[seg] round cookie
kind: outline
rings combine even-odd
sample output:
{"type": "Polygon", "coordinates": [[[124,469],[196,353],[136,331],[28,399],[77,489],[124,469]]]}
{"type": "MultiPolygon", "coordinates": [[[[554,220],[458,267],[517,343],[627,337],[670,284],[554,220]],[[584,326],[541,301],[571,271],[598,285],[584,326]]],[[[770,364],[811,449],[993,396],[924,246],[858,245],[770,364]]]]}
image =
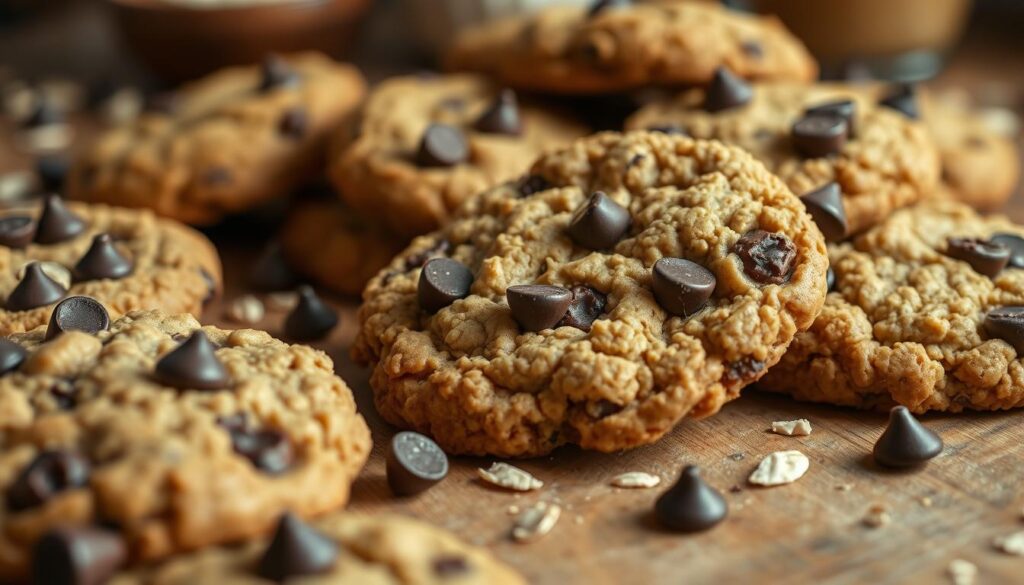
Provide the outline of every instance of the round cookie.
{"type": "Polygon", "coordinates": [[[549,6],[532,14],[495,21],[467,31],[456,39],[447,57],[448,69],[483,72],[516,89],[569,94],[604,94],[656,85],[687,85],[708,83],[719,66],[726,65],[743,77],[770,80],[813,81],[817,75],[817,65],[807,50],[777,19],[737,12],[718,5],[690,2],[671,2],[626,5],[620,1],[596,13],[583,7],[549,6]]]}
{"type": "Polygon", "coordinates": [[[683,132],[697,138],[721,140],[747,150],[787,183],[799,197],[834,181],[839,185],[849,233],[856,233],[881,221],[894,211],[931,194],[939,181],[940,167],[937,151],[925,126],[896,110],[876,104],[876,90],[854,86],[832,85],[754,84],[748,101],[718,111],[707,111],[708,93],[699,89],[685,92],[675,98],[644,107],[627,121],[627,129],[658,129],[683,132]],[[806,109],[846,100],[854,103],[853,132],[847,137],[833,140],[831,144],[801,144],[793,130],[798,121],[807,120],[806,109]]]}
{"type": "Polygon", "coordinates": [[[152,209],[159,214],[194,224],[209,225],[228,214],[241,212],[286,195],[322,170],[328,137],[362,99],[366,83],[356,69],[318,54],[310,53],[269,60],[261,67],[230,68],[183,87],[160,111],[150,111],[131,124],[108,131],[74,164],[68,179],[68,196],[81,200],[152,209]]]}
{"type": "Polygon", "coordinates": [[[810,325],[825,296],[826,250],[820,233],[790,190],[748,154],[723,144],[655,133],[601,133],[540,157],[528,176],[471,198],[445,229],[417,239],[367,286],[359,316],[361,326],[352,357],[373,367],[371,381],[378,410],[391,423],[429,434],[449,453],[535,456],[569,443],[604,452],[653,443],[685,416],[710,416],[779,359],[796,333],[810,325]],[[546,285],[511,289],[515,285],[546,285]]]}
{"type": "Polygon", "coordinates": [[[266,533],[285,509],[307,518],[345,505],[351,483],[370,451],[370,434],[345,383],[333,373],[333,362],[323,353],[306,346],[289,345],[256,330],[229,331],[201,326],[189,315],[172,316],[153,311],[129,313],[94,335],[71,330],[46,341],[44,328],[11,337],[28,355],[10,371],[10,345],[3,346],[5,373],[0,379],[1,443],[0,466],[0,578],[13,580],[26,575],[34,546],[50,531],[69,526],[101,531],[129,562],[146,561],[189,550],[266,533]]]}
{"type": "Polygon", "coordinates": [[[758,387],[787,393],[799,399],[884,410],[900,403],[915,412],[1005,409],[1024,405],[1024,344],[986,324],[986,315],[999,307],[1024,305],[1024,228],[1000,216],[981,217],[964,204],[950,201],[929,201],[897,212],[880,225],[846,243],[830,246],[830,258],[836,281],[822,311],[810,329],[799,334],[782,360],[762,380],[758,387]],[[990,238],[998,233],[1017,236],[1004,241],[1019,242],[1013,251],[994,252],[995,260],[985,261],[986,253],[971,244],[952,245],[950,238],[990,238]],[[1008,255],[1011,264],[992,277],[984,275],[998,270],[999,256],[1004,264],[1008,255]]]}
{"type": "Polygon", "coordinates": [[[437,228],[464,199],[522,172],[544,148],[555,147],[588,133],[585,127],[533,105],[518,104],[514,94],[502,92],[481,77],[468,75],[439,76],[423,75],[392,78],[375,87],[368,97],[355,130],[348,128],[339,131],[328,173],[345,202],[364,217],[383,224],[402,237],[411,237],[437,228]]]}
{"type": "Polygon", "coordinates": [[[221,265],[214,246],[199,233],[174,221],[159,218],[149,211],[70,202],[65,204],[57,196],[48,196],[41,207],[0,210],[0,222],[6,224],[20,218],[30,219],[28,241],[13,241],[8,230],[0,229],[0,303],[0,336],[30,330],[47,323],[54,303],[65,295],[85,295],[99,300],[114,318],[133,310],[150,309],[201,314],[205,302],[221,289],[221,265]],[[25,294],[54,282],[26,283],[21,275],[31,262],[39,262],[56,280],[58,288],[53,295],[25,294]]]}

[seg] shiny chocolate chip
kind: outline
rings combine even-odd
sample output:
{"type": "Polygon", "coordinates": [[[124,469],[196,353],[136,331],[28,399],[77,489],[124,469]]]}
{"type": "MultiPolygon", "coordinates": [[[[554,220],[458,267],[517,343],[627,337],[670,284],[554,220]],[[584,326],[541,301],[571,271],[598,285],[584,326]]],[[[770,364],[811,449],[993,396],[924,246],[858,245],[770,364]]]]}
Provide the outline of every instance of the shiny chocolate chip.
{"type": "Polygon", "coordinates": [[[681,258],[661,258],[654,265],[652,272],[652,288],[658,303],[669,313],[680,317],[687,318],[699,312],[707,303],[714,291],[716,284],[716,277],[710,270],[692,261],[681,258]]]}
{"type": "Polygon", "coordinates": [[[56,305],[52,312],[45,336],[45,340],[50,340],[67,331],[79,331],[93,335],[109,328],[110,322],[109,315],[102,303],[90,297],[84,296],[73,296],[65,299],[56,305]]]}
{"type": "Polygon", "coordinates": [[[337,543],[305,523],[289,511],[281,517],[268,547],[259,561],[257,570],[259,575],[270,580],[280,582],[292,577],[298,577],[325,573],[333,567],[339,555],[339,548],[337,543]]]}
{"type": "Polygon", "coordinates": [[[15,370],[23,363],[27,354],[26,350],[19,344],[4,338],[0,338],[0,377],[15,370]]]}
{"type": "Polygon", "coordinates": [[[520,135],[522,131],[522,122],[515,93],[510,89],[503,89],[489,106],[476,121],[473,126],[476,130],[484,133],[499,134],[514,136],[520,135]]]}
{"type": "Polygon", "coordinates": [[[721,66],[716,69],[711,82],[706,91],[704,105],[704,109],[709,112],[718,112],[742,106],[748,103],[753,98],[753,90],[747,82],[734,74],[727,67],[721,66]]]}
{"type": "Polygon", "coordinates": [[[33,262],[26,266],[23,278],[6,299],[5,308],[9,311],[22,311],[48,305],[61,299],[66,294],[66,289],[47,275],[43,270],[41,263],[33,262]]]}
{"type": "Polygon", "coordinates": [[[605,294],[589,286],[583,285],[574,285],[570,290],[572,297],[567,311],[561,321],[558,322],[557,327],[570,326],[585,331],[590,331],[593,324],[601,314],[603,314],[607,304],[607,298],[605,294]]]}
{"type": "Polygon", "coordinates": [[[721,493],[708,485],[703,479],[697,466],[688,465],[683,470],[677,482],[659,497],[655,505],[655,514],[659,523],[667,529],[680,532],[697,532],[707,530],[721,522],[728,515],[728,506],[721,493]]]}
{"type": "Polygon", "coordinates": [[[448,125],[436,123],[427,127],[421,139],[416,158],[417,164],[424,167],[450,167],[466,161],[469,155],[469,145],[463,132],[458,128],[448,125]]]}
{"type": "Polygon", "coordinates": [[[95,236],[90,247],[73,268],[73,274],[76,281],[84,281],[106,279],[121,279],[132,273],[134,266],[133,262],[118,250],[109,234],[103,233],[95,236]]]}
{"type": "Polygon", "coordinates": [[[23,248],[33,241],[35,230],[35,223],[30,217],[24,216],[9,216],[0,219],[0,246],[19,249],[23,248]]]}
{"type": "Polygon", "coordinates": [[[165,355],[157,362],[155,369],[156,378],[163,384],[183,390],[202,390],[211,391],[229,388],[231,381],[228,372],[217,356],[213,345],[203,331],[197,330],[176,348],[165,355]]]}
{"type": "Polygon", "coordinates": [[[404,431],[396,434],[390,442],[386,460],[386,469],[387,481],[393,493],[398,496],[411,496],[422,492],[437,484],[446,477],[449,469],[448,458],[442,449],[431,439],[421,434],[409,431],[404,431]]]}
{"type": "Polygon", "coordinates": [[[780,284],[788,280],[791,275],[796,257],[795,245],[785,235],[778,233],[773,233],[762,230],[754,230],[742,236],[734,246],[733,252],[737,254],[742,262],[745,274],[758,284],[780,284]]]}
{"type": "Polygon", "coordinates": [[[259,87],[260,91],[268,91],[276,88],[296,86],[299,82],[299,75],[291,65],[278,55],[268,55],[261,64],[261,79],[259,87]]]}
{"type": "Polygon", "coordinates": [[[984,319],[983,327],[988,337],[1000,339],[1013,346],[1019,355],[1024,355],[1024,306],[1005,306],[990,310],[984,319]]]}
{"type": "Polygon", "coordinates": [[[472,272],[464,265],[454,259],[446,258],[434,258],[426,262],[421,271],[418,286],[418,299],[421,308],[430,313],[434,313],[456,301],[468,296],[474,279],[472,272]]]}
{"type": "Polygon", "coordinates": [[[571,292],[563,287],[548,285],[518,285],[509,287],[506,291],[506,295],[512,316],[524,331],[540,331],[551,328],[561,321],[568,309],[572,296],[571,292]]]}
{"type": "Polygon", "coordinates": [[[60,196],[53,194],[45,196],[43,209],[37,223],[34,239],[37,244],[53,244],[65,241],[78,235],[85,230],[86,225],[83,220],[66,207],[60,196]]]}
{"type": "Polygon", "coordinates": [[[295,307],[286,318],[284,326],[285,335],[294,341],[311,341],[323,338],[338,324],[339,320],[338,314],[320,298],[311,286],[303,286],[298,289],[298,301],[295,307]]]}
{"type": "Polygon", "coordinates": [[[952,237],[947,240],[946,256],[966,262],[978,273],[993,279],[1005,268],[1011,257],[1011,249],[995,242],[977,238],[966,238],[952,237]]]}
{"type": "Polygon", "coordinates": [[[893,468],[904,468],[917,466],[941,454],[944,446],[941,438],[918,421],[905,406],[896,406],[890,411],[889,424],[875,444],[873,451],[874,460],[880,465],[893,468]]]}
{"type": "Polygon", "coordinates": [[[34,583],[51,585],[104,585],[128,560],[127,546],[119,533],[104,528],[87,526],[61,526],[43,535],[34,545],[31,560],[31,575],[34,583]]]}
{"type": "Polygon", "coordinates": [[[848,223],[843,203],[841,190],[838,184],[833,181],[803,195],[801,200],[828,242],[838,242],[844,240],[848,232],[848,223]]]}
{"type": "Polygon", "coordinates": [[[919,119],[920,115],[918,106],[915,86],[908,84],[903,84],[894,88],[879,101],[880,105],[896,110],[911,119],[919,119]]]}
{"type": "Polygon", "coordinates": [[[73,451],[65,450],[52,450],[39,453],[21,472],[10,485],[7,491],[7,505],[11,510],[18,511],[34,508],[44,504],[61,492],[85,486],[90,476],[90,466],[88,461],[81,455],[73,451]]]}
{"type": "Polygon", "coordinates": [[[992,243],[1001,245],[1010,249],[1010,257],[1007,265],[1012,268],[1024,268],[1024,238],[1016,234],[1004,233],[996,233],[990,240],[992,243]]]}
{"type": "Polygon", "coordinates": [[[843,119],[847,122],[848,137],[852,137],[856,135],[856,130],[855,126],[856,118],[856,103],[852,100],[847,99],[827,102],[807,108],[804,112],[805,116],[835,116],[843,119]]]}
{"type": "Polygon", "coordinates": [[[622,238],[629,226],[631,219],[629,211],[602,192],[597,191],[581,207],[576,210],[570,221],[567,232],[574,242],[586,248],[593,250],[610,249],[622,238]]]}
{"type": "Polygon", "coordinates": [[[848,126],[846,121],[841,117],[833,115],[807,115],[795,122],[791,129],[791,136],[794,146],[801,156],[809,158],[816,158],[829,156],[841,152],[846,143],[848,135],[848,126]]]}

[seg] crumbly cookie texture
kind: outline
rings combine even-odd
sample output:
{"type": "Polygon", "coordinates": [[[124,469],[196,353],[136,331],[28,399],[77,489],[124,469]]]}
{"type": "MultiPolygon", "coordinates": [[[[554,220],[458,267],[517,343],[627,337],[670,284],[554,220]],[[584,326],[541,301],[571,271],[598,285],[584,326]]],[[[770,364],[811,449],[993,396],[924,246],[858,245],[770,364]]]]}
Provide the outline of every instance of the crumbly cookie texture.
{"type": "Polygon", "coordinates": [[[182,88],[176,95],[169,112],[144,114],[137,122],[107,132],[75,163],[68,180],[69,196],[82,200],[153,209],[159,214],[194,224],[212,224],[228,214],[241,212],[287,194],[322,169],[329,135],[356,106],[365,94],[365,83],[357,69],[312,53],[289,56],[285,61],[297,72],[299,81],[261,90],[261,73],[258,67],[229,68],[182,88]]]}
{"type": "MultiPolygon", "coordinates": [[[[315,528],[340,544],[339,555],[332,570],[300,579],[304,582],[319,583],[373,585],[429,585],[438,584],[523,585],[527,582],[513,570],[491,556],[486,550],[468,545],[441,529],[413,519],[396,515],[341,513],[324,518],[314,523],[315,528]]],[[[171,560],[161,566],[118,576],[111,580],[110,585],[196,585],[230,583],[239,585],[268,583],[254,571],[267,545],[265,541],[257,541],[241,547],[207,549],[189,556],[171,560]]]]}
{"type": "Polygon", "coordinates": [[[13,580],[25,576],[32,544],[55,525],[103,525],[120,533],[133,561],[146,561],[213,544],[228,542],[266,533],[285,509],[305,517],[336,509],[347,502],[350,484],[370,451],[370,434],[345,383],[333,373],[333,362],[323,353],[306,346],[285,344],[260,331],[203,328],[232,380],[229,390],[183,391],[161,385],[154,376],[155,363],[201,326],[191,315],[171,316],[156,312],[132,312],[95,336],[71,330],[45,343],[43,328],[11,337],[29,351],[20,369],[0,377],[0,488],[7,497],[0,500],[0,577],[13,580]],[[51,496],[30,506],[12,506],[12,489],[28,465],[46,450],[72,453],[91,468],[83,485],[63,488],[58,471],[51,496]],[[272,473],[260,469],[232,445],[236,435],[251,440],[248,448],[262,444],[291,464],[272,473]]]}
{"type": "Polygon", "coordinates": [[[676,128],[697,138],[721,140],[749,151],[782,179],[799,197],[834,180],[840,186],[850,233],[856,233],[881,221],[896,209],[909,205],[931,194],[939,181],[940,165],[937,151],[925,126],[895,110],[876,105],[877,90],[868,87],[833,85],[758,84],[753,86],[753,98],[744,105],[711,113],[704,109],[705,94],[704,90],[691,90],[669,100],[649,105],[627,120],[627,129],[676,128]],[[835,155],[803,158],[794,147],[790,129],[808,108],[843,99],[852,99],[856,106],[855,133],[835,155]]]}
{"type": "MultiPolygon", "coordinates": [[[[97,234],[108,233],[114,240],[114,246],[134,264],[132,272],[123,278],[74,281],[66,294],[90,296],[103,303],[112,318],[134,310],[159,309],[171,313],[185,312],[197,315],[201,314],[204,302],[218,292],[221,286],[221,265],[215,248],[203,235],[174,221],[159,218],[149,211],[69,202],[68,207],[86,223],[86,229],[71,239],[53,244],[31,243],[22,249],[0,246],[0,299],[6,299],[19,283],[19,270],[31,261],[52,262],[71,270],[88,250],[97,234]]],[[[22,311],[0,310],[0,335],[28,331],[47,323],[53,304],[22,311]]],[[[37,208],[9,209],[0,212],[0,218],[19,216],[39,217],[37,208]]]]}
{"type": "Polygon", "coordinates": [[[849,242],[830,246],[831,265],[837,281],[813,327],[798,335],[790,349],[758,386],[787,393],[801,399],[882,410],[901,403],[914,412],[1004,409],[1024,405],[1024,363],[1011,344],[987,334],[983,326],[987,311],[1000,306],[1024,305],[1024,270],[1007,266],[993,279],[978,273],[968,263],[945,255],[948,237],[989,237],[1000,232],[1024,236],[1024,229],[999,216],[981,217],[963,204],[946,201],[926,202],[894,214],[889,220],[849,242]]]}
{"type": "Polygon", "coordinates": [[[815,80],[818,67],[804,46],[775,18],[740,13],[717,5],[689,2],[664,2],[609,8],[589,17],[586,7],[550,6],[530,15],[501,20],[472,29],[457,38],[447,58],[448,69],[484,72],[508,85],[520,89],[571,94],[598,94],[656,85],[704,84],[710,81],[716,68],[725,65],[745,78],[800,81],[815,80]]]}
{"type": "Polygon", "coordinates": [[[826,261],[823,238],[795,196],[746,152],[718,143],[654,133],[602,133],[540,157],[524,179],[498,187],[468,201],[445,229],[417,239],[368,285],[359,314],[361,329],[352,352],[356,360],[373,366],[371,381],[378,409],[389,422],[432,435],[448,452],[516,456],[542,455],[567,442],[606,452],[654,442],[685,416],[710,416],[778,360],[798,330],[808,327],[824,301],[826,261]],[[668,315],[653,297],[651,268],[662,257],[683,257],[703,266],[717,277],[717,287],[707,306],[688,319],[668,315]],[[504,292],[512,285],[533,283],[574,288],[575,301],[563,321],[579,324],[523,333],[510,313],[504,292]],[[597,190],[629,210],[632,224],[611,250],[593,252],[574,244],[566,232],[572,214],[597,190]],[[740,237],[762,229],[792,243],[794,263],[791,274],[779,284],[760,284],[749,278],[734,248],[740,237]],[[433,256],[446,256],[466,265],[474,277],[469,296],[428,315],[416,300],[422,264],[433,256]]]}
{"type": "Polygon", "coordinates": [[[498,97],[499,88],[479,76],[453,75],[449,76],[412,76],[389,79],[373,89],[364,106],[356,128],[339,130],[329,169],[331,178],[345,202],[368,219],[384,224],[397,234],[409,238],[437,228],[463,200],[522,172],[544,149],[564,144],[587,133],[587,129],[568,118],[525,103],[517,107],[523,130],[518,136],[478,130],[473,125],[498,97]],[[432,124],[445,124],[462,131],[468,151],[466,159],[450,166],[426,166],[416,159],[426,129],[432,124]]]}

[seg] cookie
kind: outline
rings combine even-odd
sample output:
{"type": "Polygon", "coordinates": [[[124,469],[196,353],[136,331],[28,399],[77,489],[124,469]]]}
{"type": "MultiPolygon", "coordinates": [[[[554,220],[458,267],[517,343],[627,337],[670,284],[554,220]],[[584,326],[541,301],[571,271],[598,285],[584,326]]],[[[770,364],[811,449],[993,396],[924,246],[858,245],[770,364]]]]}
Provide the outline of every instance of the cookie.
{"type": "Polygon", "coordinates": [[[339,133],[329,172],[344,201],[365,218],[382,224],[406,239],[429,231],[441,225],[464,199],[522,172],[543,149],[566,143],[587,133],[584,127],[540,107],[519,103],[515,93],[504,91],[475,75],[437,76],[425,75],[393,78],[377,85],[367,98],[354,136],[351,127],[339,133]]]}
{"type": "MultiPolygon", "coordinates": [[[[512,569],[495,559],[483,549],[465,544],[449,533],[420,521],[396,515],[342,513],[316,521],[311,527],[334,556],[321,552],[328,559],[310,571],[309,579],[336,584],[425,585],[438,584],[523,585],[527,582],[512,569]]],[[[264,540],[233,548],[211,549],[170,561],[163,566],[118,576],[111,580],[110,585],[195,585],[229,583],[240,585],[268,583],[265,574],[283,563],[268,563],[272,545],[264,540]]],[[[282,528],[281,532],[298,532],[311,528],[300,525],[293,529],[282,528]]],[[[310,544],[293,554],[293,558],[314,549],[310,544]]],[[[302,558],[307,562],[316,555],[308,553],[302,558]]]]}
{"type": "Polygon", "coordinates": [[[449,453],[535,456],[569,443],[600,451],[615,451],[654,442],[685,416],[710,416],[779,359],[797,332],[809,326],[824,300],[827,259],[823,239],[797,198],[758,162],[739,149],[717,143],[655,133],[602,133],[539,157],[528,176],[471,198],[443,230],[418,238],[368,285],[359,314],[361,328],[352,351],[356,361],[373,366],[370,380],[378,410],[390,423],[431,435],[449,453]]]}
{"type": "Polygon", "coordinates": [[[224,70],[184,87],[157,110],[149,111],[133,123],[107,132],[75,162],[68,179],[69,197],[81,200],[152,209],[159,214],[197,225],[213,224],[226,215],[241,212],[286,195],[322,170],[328,137],[362,99],[366,86],[357,69],[312,53],[267,60],[262,67],[241,67],[224,70]]]}
{"type": "Polygon", "coordinates": [[[189,315],[172,316],[153,311],[130,313],[94,334],[68,330],[47,341],[45,327],[11,337],[15,344],[4,344],[4,373],[0,380],[0,441],[4,447],[0,459],[0,578],[6,582],[26,575],[36,543],[59,526],[97,532],[129,562],[146,561],[213,544],[230,542],[268,532],[285,509],[306,517],[335,509],[347,503],[350,484],[370,451],[370,434],[345,383],[333,373],[333,364],[326,354],[307,346],[285,344],[258,330],[228,331],[201,325],[189,315]],[[8,352],[23,352],[22,359],[11,369],[8,352]]]}
{"type": "Polygon", "coordinates": [[[737,12],[718,5],[689,2],[673,2],[640,4],[597,2],[593,8],[558,6],[546,7],[532,14],[496,21],[468,30],[456,39],[447,57],[448,69],[483,72],[516,89],[569,94],[604,94],[656,85],[670,86],[704,84],[711,80],[716,68],[725,64],[743,77],[770,80],[812,81],[817,75],[817,65],[803,44],[775,18],[737,12]]]}
{"type": "Polygon", "coordinates": [[[834,181],[840,186],[848,233],[856,233],[881,221],[894,211],[931,194],[939,181],[940,167],[937,151],[925,126],[900,111],[877,103],[878,92],[868,87],[833,85],[758,84],[748,87],[723,84],[712,85],[717,91],[691,90],[669,100],[652,104],[640,110],[627,121],[627,129],[657,129],[670,132],[682,132],[697,138],[721,140],[748,150],[788,184],[801,197],[834,181]]]}
{"type": "Polygon", "coordinates": [[[809,330],[798,334],[789,351],[761,382],[759,387],[787,393],[799,399],[884,410],[900,403],[916,413],[928,411],[996,410],[1024,405],[1024,346],[1019,318],[1003,319],[1007,307],[1024,306],[1024,228],[1000,216],[981,217],[964,204],[948,201],[929,201],[896,213],[880,225],[846,243],[829,246],[834,285],[819,316],[809,330]],[[1009,247],[983,244],[990,239],[1009,247]]]}
{"type": "Polygon", "coordinates": [[[114,318],[133,310],[150,309],[201,314],[204,303],[221,289],[221,267],[217,253],[212,244],[201,234],[172,220],[158,218],[151,211],[66,202],[55,196],[48,196],[41,206],[0,210],[0,291],[4,304],[0,314],[0,336],[30,330],[47,323],[55,303],[66,295],[85,295],[99,300],[114,318]],[[30,263],[39,263],[42,275],[34,268],[25,268],[30,263]]]}

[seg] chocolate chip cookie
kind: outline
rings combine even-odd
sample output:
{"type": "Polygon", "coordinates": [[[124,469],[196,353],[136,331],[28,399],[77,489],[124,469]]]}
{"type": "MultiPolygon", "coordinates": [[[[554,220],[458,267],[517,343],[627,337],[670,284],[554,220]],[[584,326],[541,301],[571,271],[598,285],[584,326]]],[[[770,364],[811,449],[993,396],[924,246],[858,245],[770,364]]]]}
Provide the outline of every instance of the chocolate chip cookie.
{"type": "MultiPolygon", "coordinates": [[[[59,563],[66,540],[83,531],[104,552],[84,556],[108,559],[113,567],[267,533],[286,509],[304,518],[336,509],[347,502],[350,483],[368,456],[371,437],[346,384],[333,373],[333,364],[325,354],[306,346],[290,345],[255,330],[228,331],[201,325],[189,315],[172,316],[153,311],[132,313],[87,332],[81,327],[54,333],[53,326],[15,335],[0,345],[0,444],[4,445],[0,457],[0,578],[6,582],[27,576],[29,567],[59,563]]],[[[72,316],[83,322],[90,316],[80,312],[72,316]]]]}
{"type": "Polygon", "coordinates": [[[470,199],[443,230],[418,238],[367,286],[359,316],[361,329],[353,349],[354,359],[373,366],[371,381],[378,410],[391,423],[431,435],[447,452],[515,456],[541,455],[567,442],[605,452],[654,442],[685,416],[710,416],[779,359],[796,333],[810,325],[824,300],[827,258],[823,238],[798,200],[781,181],[748,154],[720,143],[639,131],[632,134],[602,133],[539,157],[528,175],[470,199]]]}
{"type": "Polygon", "coordinates": [[[434,229],[447,220],[452,210],[466,198],[522,172],[544,148],[564,144],[588,132],[584,127],[538,106],[520,104],[516,94],[493,85],[482,78],[469,75],[438,76],[422,75],[390,79],[375,87],[364,106],[356,129],[341,130],[328,172],[345,202],[367,219],[385,224],[398,235],[408,238],[434,229]]]}
{"type": "Polygon", "coordinates": [[[706,84],[718,66],[726,65],[745,78],[810,81],[817,76],[817,65],[801,42],[776,19],[737,12],[718,5],[693,2],[673,2],[634,4],[627,2],[596,2],[592,8],[557,6],[546,7],[532,14],[500,20],[471,29],[456,39],[447,59],[449,69],[475,71],[488,74],[505,84],[518,89],[569,94],[602,94],[656,85],[706,84]]]}
{"type": "Polygon", "coordinates": [[[194,224],[213,224],[227,214],[240,212],[285,195],[323,169],[328,136],[357,105],[365,93],[365,83],[357,70],[317,54],[301,54],[282,58],[270,58],[262,66],[227,69],[186,86],[132,124],[114,129],[99,138],[93,147],[76,161],[68,180],[69,195],[75,199],[151,209],[160,214],[194,224]]]}
{"type": "Polygon", "coordinates": [[[45,198],[41,206],[0,210],[0,297],[3,301],[0,317],[0,336],[30,330],[47,323],[55,303],[67,295],[83,295],[96,298],[115,318],[131,310],[150,309],[201,314],[204,302],[220,291],[221,265],[214,246],[199,233],[174,221],[158,218],[150,211],[68,202],[52,195],[45,198]]]}
{"type": "Polygon", "coordinates": [[[808,331],[799,334],[787,353],[759,384],[766,389],[784,392],[801,399],[883,410],[900,403],[915,412],[1005,409],[1024,405],[1024,266],[1024,228],[998,216],[982,217],[960,202],[930,201],[895,213],[883,223],[848,242],[829,247],[834,283],[821,314],[808,331]]]}

